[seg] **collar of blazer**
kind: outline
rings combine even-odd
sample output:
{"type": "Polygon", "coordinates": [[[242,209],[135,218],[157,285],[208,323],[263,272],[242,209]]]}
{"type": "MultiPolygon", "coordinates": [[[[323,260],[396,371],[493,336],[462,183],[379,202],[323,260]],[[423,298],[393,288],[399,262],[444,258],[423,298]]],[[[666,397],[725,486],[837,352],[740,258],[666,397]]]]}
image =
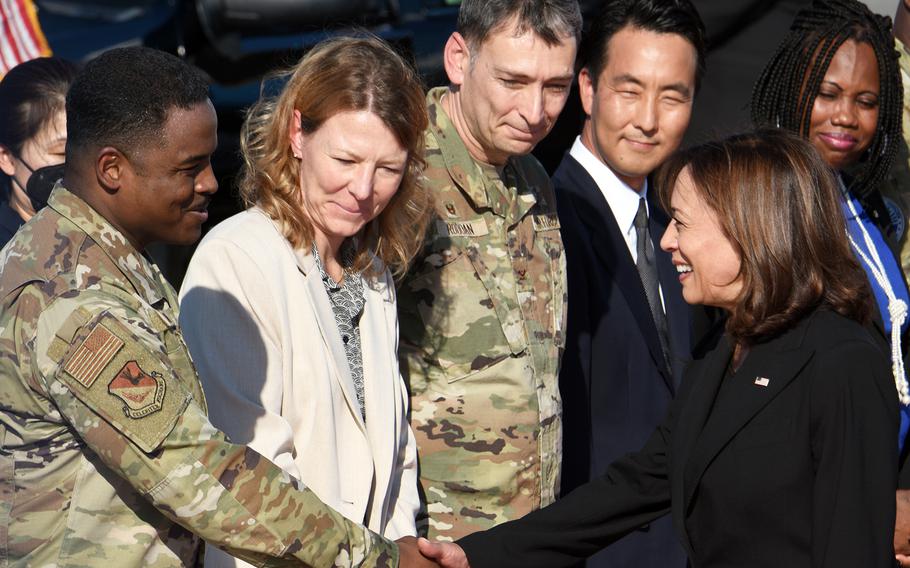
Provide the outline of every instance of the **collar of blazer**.
{"type": "MultiPolygon", "coordinates": [[[[309,301],[315,314],[320,334],[329,353],[352,416],[363,433],[367,436],[367,430],[356,401],[356,392],[343,343],[314,257],[308,250],[294,248],[284,236],[279,225],[260,210],[258,212],[270,220],[271,224],[289,256],[294,260],[303,277],[307,292],[306,298],[298,298],[299,301],[309,301]]],[[[394,306],[395,292],[388,270],[383,270],[375,276],[364,278],[366,301],[361,325],[370,325],[372,319],[370,312],[384,321],[395,318],[394,306]],[[382,315],[371,310],[370,306],[375,304],[377,297],[382,299],[382,315]]],[[[370,355],[366,342],[363,351],[365,370],[369,365],[365,362],[370,355]]],[[[378,259],[373,260],[378,263],[378,259]]]]}
{"type": "MultiPolygon", "coordinates": [[[[377,293],[386,303],[393,303],[395,299],[395,292],[390,273],[383,266],[381,260],[373,255],[373,266],[375,273],[370,276],[363,275],[364,287],[377,293]]],[[[315,258],[306,248],[293,248],[282,233],[282,239],[286,244],[288,252],[294,259],[300,271],[305,277],[313,273],[319,274],[315,258]]],[[[281,233],[280,227],[272,220],[276,230],[281,233]]]]}
{"type": "Polygon", "coordinates": [[[794,379],[813,357],[814,350],[802,348],[806,333],[815,315],[811,314],[799,322],[795,327],[772,339],[751,347],[749,354],[735,375],[723,407],[712,408],[732,353],[732,345],[726,334],[714,349],[703,358],[694,362],[686,373],[684,381],[687,385],[681,394],[686,400],[679,405],[679,415],[674,421],[671,469],[673,501],[684,506],[673,508],[684,518],[701,477],[714,458],[741,429],[794,379]],[[705,428],[709,415],[714,412],[709,429],[705,428]]]}
{"type": "MultiPolygon", "coordinates": [[[[587,235],[578,241],[590,249],[590,256],[597,259],[602,270],[610,274],[624,298],[647,345],[653,361],[671,392],[676,390],[671,369],[667,368],[661,349],[660,340],[636,266],[629,253],[624,237],[606,200],[589,172],[573,157],[567,153],[554,176],[554,184],[559,192],[564,192],[563,203],[572,208],[587,235]]],[[[679,308],[685,309],[675,271],[668,257],[658,253],[659,270],[662,274],[661,286],[665,288],[664,297],[668,321],[681,324],[673,329],[678,333],[680,328],[688,328],[688,322],[680,320],[679,308]],[[670,287],[664,279],[670,271],[673,281],[670,287]],[[672,287],[677,295],[676,299],[670,296],[672,287]]],[[[654,191],[652,186],[648,199],[652,214],[649,219],[652,238],[666,227],[666,216],[653,199],[654,191]],[[655,223],[663,223],[660,229],[655,223]]],[[[578,230],[582,227],[571,227],[572,222],[567,222],[564,231],[578,230]]],[[[564,217],[568,214],[564,208],[559,214],[564,217]]]]}

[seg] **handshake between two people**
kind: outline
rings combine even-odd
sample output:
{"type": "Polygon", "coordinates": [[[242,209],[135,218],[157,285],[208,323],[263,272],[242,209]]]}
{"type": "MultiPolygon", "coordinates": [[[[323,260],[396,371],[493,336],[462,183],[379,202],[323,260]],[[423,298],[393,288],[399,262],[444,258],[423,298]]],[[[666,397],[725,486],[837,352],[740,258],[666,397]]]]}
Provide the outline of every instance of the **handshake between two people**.
{"type": "Polygon", "coordinates": [[[399,568],[470,568],[465,552],[460,546],[454,543],[433,543],[424,538],[404,537],[396,541],[399,548],[399,568]]]}

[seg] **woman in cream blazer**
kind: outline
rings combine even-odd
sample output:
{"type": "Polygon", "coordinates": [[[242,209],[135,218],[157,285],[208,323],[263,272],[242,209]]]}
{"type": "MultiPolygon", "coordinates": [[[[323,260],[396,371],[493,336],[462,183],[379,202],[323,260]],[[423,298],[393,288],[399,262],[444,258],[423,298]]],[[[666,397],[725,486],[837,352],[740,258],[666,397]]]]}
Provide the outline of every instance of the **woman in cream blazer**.
{"type": "MultiPolygon", "coordinates": [[[[414,535],[418,507],[416,443],[408,421],[408,396],[398,365],[398,318],[392,270],[401,273],[415,252],[427,221],[428,199],[418,180],[426,118],[421,87],[413,71],[381,39],[347,39],[329,40],[310,51],[291,72],[286,88],[275,101],[265,99],[250,111],[242,135],[245,164],[239,189],[249,209],[220,223],[201,242],[191,262],[181,290],[181,327],[203,384],[211,420],[235,442],[246,444],[312,489],[319,498],[345,516],[391,539],[414,535]],[[382,85],[397,85],[390,95],[382,85]]],[[[207,547],[206,566],[244,565],[216,548],[207,547]]]]}
{"type": "Polygon", "coordinates": [[[189,267],[181,291],[181,327],[202,380],[212,422],[225,430],[233,442],[248,445],[314,490],[321,499],[347,517],[393,538],[415,534],[414,519],[418,504],[416,481],[416,446],[406,417],[407,395],[398,367],[397,350],[398,331],[394,284],[387,269],[375,278],[364,278],[365,302],[361,321],[366,421],[361,417],[341,337],[313,254],[292,248],[273,220],[255,206],[217,225],[200,244],[189,267]]]}

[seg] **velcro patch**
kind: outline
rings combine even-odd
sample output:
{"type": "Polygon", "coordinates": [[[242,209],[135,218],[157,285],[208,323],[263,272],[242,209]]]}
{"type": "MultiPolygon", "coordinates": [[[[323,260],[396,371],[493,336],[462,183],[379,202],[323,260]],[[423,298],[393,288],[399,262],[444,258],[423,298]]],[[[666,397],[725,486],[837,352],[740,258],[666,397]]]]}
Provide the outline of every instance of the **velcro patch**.
{"type": "Polygon", "coordinates": [[[546,231],[560,228],[560,223],[556,213],[549,213],[547,214],[533,215],[532,219],[535,231],[546,231]]]}
{"type": "Polygon", "coordinates": [[[83,341],[64,365],[64,370],[86,388],[90,388],[100,373],[124,345],[122,341],[103,325],[98,324],[83,341]]]}
{"type": "Polygon", "coordinates": [[[441,236],[461,236],[470,237],[483,236],[489,234],[489,230],[486,222],[483,218],[480,218],[468,221],[449,221],[437,220],[437,233],[441,236]]]}
{"type": "Polygon", "coordinates": [[[125,402],[124,413],[132,419],[139,419],[161,410],[166,387],[162,374],[155,371],[148,373],[143,370],[135,360],[130,360],[124,365],[113,379],[108,383],[108,392],[125,402]]]}
{"type": "MultiPolygon", "coordinates": [[[[132,327],[109,312],[104,312],[77,332],[57,377],[91,412],[100,416],[122,435],[146,453],[156,450],[172,430],[193,397],[175,374],[174,367],[165,354],[159,338],[145,332],[141,326],[132,327]],[[88,382],[70,372],[70,362],[76,358],[82,348],[92,337],[106,339],[108,333],[121,344],[112,356],[105,356],[106,361],[88,382]]],[[[186,380],[197,380],[195,376],[186,380]]]]}

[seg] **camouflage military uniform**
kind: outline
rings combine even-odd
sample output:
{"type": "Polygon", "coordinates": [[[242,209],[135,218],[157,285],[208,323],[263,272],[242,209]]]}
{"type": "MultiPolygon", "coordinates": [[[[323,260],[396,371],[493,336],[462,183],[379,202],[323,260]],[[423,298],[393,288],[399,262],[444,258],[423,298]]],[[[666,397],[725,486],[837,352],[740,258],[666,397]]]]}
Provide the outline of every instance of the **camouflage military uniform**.
{"type": "Polygon", "coordinates": [[[0,437],[0,565],[69,567],[116,566],[168,567],[194,565],[202,537],[257,565],[396,566],[398,548],[347,520],[321,503],[308,489],[297,490],[287,474],[248,448],[231,444],[208,422],[199,382],[178,328],[176,295],[153,264],[137,253],[107,221],[76,196],[58,186],[46,207],[13,239],[0,256],[0,437]]]}
{"type": "Polygon", "coordinates": [[[438,101],[445,89],[433,89],[428,95],[430,126],[427,132],[427,179],[435,200],[435,214],[423,250],[399,290],[402,366],[411,390],[411,420],[418,443],[421,481],[427,505],[429,537],[448,540],[513,519],[554,501],[558,489],[561,452],[560,401],[557,380],[559,360],[564,346],[565,266],[553,192],[546,172],[532,156],[510,158],[501,172],[473,160],[438,101]]]}

